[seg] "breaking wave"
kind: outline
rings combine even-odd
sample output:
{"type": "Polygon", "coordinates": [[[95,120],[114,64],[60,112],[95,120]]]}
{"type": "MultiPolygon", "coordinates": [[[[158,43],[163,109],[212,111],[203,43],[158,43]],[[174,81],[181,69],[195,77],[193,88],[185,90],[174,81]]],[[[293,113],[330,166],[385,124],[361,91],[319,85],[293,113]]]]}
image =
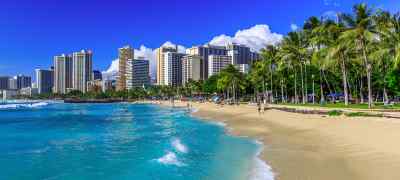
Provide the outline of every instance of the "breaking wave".
{"type": "Polygon", "coordinates": [[[174,139],[173,139],[172,143],[171,143],[175,150],[181,153],[186,153],[188,152],[188,148],[183,144],[182,143],[180,139],[176,138],[174,139]]]}
{"type": "Polygon", "coordinates": [[[168,152],[163,156],[157,159],[157,163],[158,162],[161,164],[167,165],[184,166],[185,164],[179,161],[175,153],[168,151],[170,152],[168,152]]]}
{"type": "Polygon", "coordinates": [[[28,108],[35,108],[49,105],[49,103],[47,102],[38,102],[34,103],[30,103],[16,104],[4,104],[0,105],[0,109],[11,109],[28,108]]]}

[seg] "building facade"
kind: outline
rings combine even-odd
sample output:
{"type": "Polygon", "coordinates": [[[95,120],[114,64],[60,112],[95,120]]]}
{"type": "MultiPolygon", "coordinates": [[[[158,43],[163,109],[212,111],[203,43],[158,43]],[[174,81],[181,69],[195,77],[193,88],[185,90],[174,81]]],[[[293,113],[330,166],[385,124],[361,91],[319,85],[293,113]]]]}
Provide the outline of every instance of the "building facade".
{"type": "Polygon", "coordinates": [[[244,74],[248,74],[250,70],[250,65],[248,64],[236,64],[235,66],[239,71],[240,72],[244,74]]]}
{"type": "Polygon", "coordinates": [[[148,60],[140,59],[128,59],[127,64],[126,76],[127,80],[126,82],[128,90],[137,87],[147,86],[150,85],[149,66],[149,62],[148,60]]]}
{"type": "Polygon", "coordinates": [[[87,82],[92,80],[92,57],[93,55],[91,51],[87,51],[83,50],[82,51],[73,53],[73,57],[72,80],[72,87],[74,90],[78,90],[84,93],[87,92],[87,82]]]}
{"type": "Polygon", "coordinates": [[[166,83],[164,82],[165,78],[164,76],[165,74],[165,67],[164,63],[165,61],[164,56],[165,58],[164,54],[168,52],[176,53],[178,52],[178,48],[177,46],[175,47],[161,47],[157,49],[156,50],[156,59],[157,69],[156,73],[157,75],[156,80],[156,84],[159,85],[165,85],[166,83]]]}
{"type": "Polygon", "coordinates": [[[228,65],[233,64],[232,56],[220,55],[210,55],[209,58],[208,70],[209,74],[208,73],[209,77],[210,77],[219,73],[220,73],[220,71],[228,66],[228,65]]]}
{"type": "Polygon", "coordinates": [[[18,79],[16,79],[13,77],[9,79],[9,89],[12,90],[17,90],[18,89],[17,80],[18,79]]]}
{"type": "Polygon", "coordinates": [[[176,86],[180,86],[182,83],[182,64],[181,60],[184,55],[185,57],[185,54],[170,52],[166,52],[168,53],[164,53],[164,84],[162,85],[176,86]]]}
{"type": "Polygon", "coordinates": [[[52,93],[53,86],[54,82],[54,71],[52,70],[50,70],[36,69],[36,87],[38,90],[38,94],[43,94],[52,93]]]}
{"type": "Polygon", "coordinates": [[[93,73],[92,78],[93,76],[93,80],[102,80],[102,73],[100,71],[96,70],[94,70],[93,73]]]}
{"type": "Polygon", "coordinates": [[[62,55],[54,57],[54,81],[53,83],[54,87],[53,91],[54,93],[63,94],[67,93],[67,89],[72,88],[72,67],[73,69],[72,62],[72,56],[63,54],[62,55]]]}
{"type": "Polygon", "coordinates": [[[26,87],[19,90],[19,95],[30,97],[31,97],[38,94],[38,90],[39,89],[30,87],[26,87]]]}
{"type": "Polygon", "coordinates": [[[237,44],[233,43],[226,45],[227,53],[227,55],[232,56],[233,64],[250,64],[254,61],[259,59],[259,55],[256,53],[252,52],[250,48],[244,45],[237,44]]]}
{"type": "Polygon", "coordinates": [[[28,88],[26,87],[31,87],[32,83],[32,78],[30,76],[18,75],[13,78],[17,80],[17,89],[28,88]]]}
{"type": "Polygon", "coordinates": [[[10,77],[6,76],[0,76],[0,90],[5,90],[9,89],[9,81],[10,77]]]}
{"type": "Polygon", "coordinates": [[[191,80],[198,81],[203,79],[203,71],[204,73],[203,66],[203,61],[201,57],[196,55],[187,55],[183,57],[182,58],[182,85],[185,86],[188,81],[191,80]]]}
{"type": "Polygon", "coordinates": [[[129,46],[126,46],[122,48],[119,48],[118,55],[119,63],[119,67],[117,79],[117,85],[116,90],[119,91],[125,90],[127,89],[126,80],[127,82],[126,77],[127,61],[130,59],[134,59],[134,50],[133,48],[129,46]]]}
{"type": "Polygon", "coordinates": [[[209,56],[212,55],[227,55],[227,51],[226,47],[222,46],[218,46],[206,45],[204,46],[196,46],[191,48],[187,50],[189,55],[195,55],[200,56],[203,60],[203,66],[202,68],[203,70],[202,77],[203,75],[202,79],[206,80],[209,76],[208,66],[209,62],[209,56]]]}

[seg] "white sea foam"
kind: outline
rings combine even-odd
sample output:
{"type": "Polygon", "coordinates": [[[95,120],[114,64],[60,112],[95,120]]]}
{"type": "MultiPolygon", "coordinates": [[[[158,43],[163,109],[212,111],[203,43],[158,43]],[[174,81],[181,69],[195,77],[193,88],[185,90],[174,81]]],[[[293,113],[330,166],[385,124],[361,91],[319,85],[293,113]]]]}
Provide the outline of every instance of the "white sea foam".
{"type": "Polygon", "coordinates": [[[254,158],[254,163],[252,168],[249,174],[248,179],[251,180],[274,180],[274,174],[271,167],[259,157],[263,149],[262,143],[258,141],[255,142],[260,145],[260,146],[259,150],[254,158]]]}
{"type": "Polygon", "coordinates": [[[188,152],[188,148],[183,144],[182,143],[180,139],[176,138],[174,140],[173,138],[171,145],[172,143],[172,145],[175,149],[177,151],[181,153],[186,153],[188,152]]]}
{"type": "Polygon", "coordinates": [[[49,105],[49,103],[47,102],[35,102],[37,103],[25,104],[6,104],[0,105],[0,109],[10,109],[27,108],[35,108],[49,105]]]}
{"type": "Polygon", "coordinates": [[[184,166],[185,164],[179,161],[175,153],[168,151],[170,152],[168,152],[162,157],[157,159],[157,163],[158,162],[165,165],[169,165],[184,166]]]}
{"type": "Polygon", "coordinates": [[[199,109],[197,108],[191,108],[191,113],[195,113],[199,111],[199,109]]]}

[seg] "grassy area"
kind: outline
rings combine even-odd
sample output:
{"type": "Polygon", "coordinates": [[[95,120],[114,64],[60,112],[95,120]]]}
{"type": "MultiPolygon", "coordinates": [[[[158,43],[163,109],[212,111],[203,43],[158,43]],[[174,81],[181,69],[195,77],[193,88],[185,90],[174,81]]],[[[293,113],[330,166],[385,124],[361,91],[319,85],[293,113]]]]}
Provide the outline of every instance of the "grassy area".
{"type": "MultiPolygon", "coordinates": [[[[343,108],[360,109],[368,109],[368,104],[350,104],[349,106],[345,106],[345,104],[343,103],[338,103],[332,104],[334,103],[328,103],[323,105],[317,104],[299,104],[285,103],[283,104],[279,104],[281,105],[296,106],[311,107],[315,107],[334,108],[338,108],[345,109],[343,108]]],[[[388,106],[384,106],[384,104],[382,103],[376,103],[373,108],[374,109],[399,109],[400,111],[400,104],[397,104],[388,106]]]]}

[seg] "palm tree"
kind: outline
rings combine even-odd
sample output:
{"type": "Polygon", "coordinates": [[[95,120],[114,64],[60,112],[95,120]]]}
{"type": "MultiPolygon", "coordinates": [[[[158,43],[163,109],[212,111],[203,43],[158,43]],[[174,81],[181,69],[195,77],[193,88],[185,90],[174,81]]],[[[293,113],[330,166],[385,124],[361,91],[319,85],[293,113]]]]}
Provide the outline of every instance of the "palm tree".
{"type": "Polygon", "coordinates": [[[353,9],[355,16],[347,14],[342,14],[341,17],[344,21],[348,31],[342,32],[341,39],[351,42],[356,42],[352,44],[360,51],[360,54],[364,62],[365,70],[367,75],[368,91],[368,107],[372,108],[373,103],[371,78],[372,74],[372,64],[368,57],[370,52],[368,50],[368,46],[376,37],[375,29],[375,25],[373,22],[373,14],[372,10],[368,8],[367,4],[356,4],[353,9]]]}
{"type": "Polygon", "coordinates": [[[307,48],[307,43],[306,43],[304,34],[300,32],[290,32],[287,37],[284,38],[279,55],[282,59],[282,62],[294,70],[294,78],[295,98],[295,102],[298,103],[297,84],[297,68],[295,67],[300,67],[301,75],[302,98],[303,105],[304,104],[305,104],[304,86],[303,69],[303,65],[306,59],[307,54],[308,52],[307,48]]]}
{"type": "Polygon", "coordinates": [[[329,33],[330,45],[328,56],[327,55],[328,60],[336,64],[337,62],[340,66],[342,74],[342,78],[343,90],[345,102],[345,106],[349,106],[349,95],[347,75],[347,69],[346,67],[348,63],[349,57],[349,51],[351,51],[347,43],[340,38],[340,35],[344,30],[343,24],[339,22],[340,23],[331,23],[327,26],[326,26],[329,33]]]}
{"type": "Polygon", "coordinates": [[[273,79],[273,75],[274,69],[276,65],[278,57],[278,48],[272,45],[268,45],[265,50],[262,51],[262,55],[264,59],[262,62],[262,65],[259,67],[265,69],[260,71],[264,71],[264,73],[265,73],[269,71],[270,75],[270,83],[271,93],[271,97],[270,99],[271,103],[274,103],[274,94],[273,79]],[[266,69],[268,66],[268,70],[266,69]]]}
{"type": "Polygon", "coordinates": [[[378,66],[382,67],[383,71],[383,101],[385,105],[388,104],[388,97],[386,88],[387,86],[386,78],[389,74],[390,70],[397,67],[398,63],[400,63],[400,43],[399,45],[400,39],[400,15],[398,14],[393,16],[388,12],[382,11],[376,15],[374,19],[376,23],[377,27],[377,31],[379,35],[379,40],[377,44],[377,49],[372,55],[372,59],[376,60],[378,66]]]}
{"type": "Polygon", "coordinates": [[[217,82],[217,86],[220,88],[218,89],[227,90],[227,95],[229,99],[229,90],[233,91],[232,92],[232,97],[235,103],[236,101],[237,103],[237,93],[239,89],[243,89],[243,77],[241,73],[239,71],[234,65],[230,64],[229,66],[224,69],[220,72],[219,78],[217,82]]]}

